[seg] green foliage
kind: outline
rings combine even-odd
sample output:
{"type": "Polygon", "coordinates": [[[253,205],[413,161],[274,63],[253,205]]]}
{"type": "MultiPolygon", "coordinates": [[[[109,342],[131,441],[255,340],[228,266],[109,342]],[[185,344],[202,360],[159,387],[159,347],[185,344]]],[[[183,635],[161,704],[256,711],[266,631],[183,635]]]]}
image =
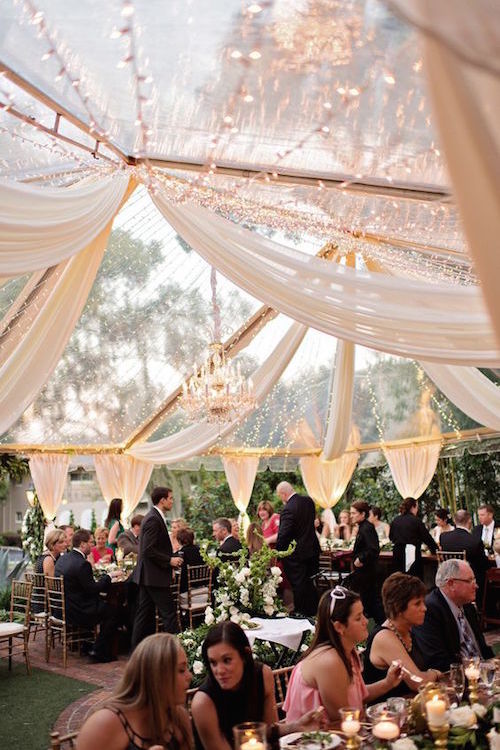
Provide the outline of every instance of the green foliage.
{"type": "Polygon", "coordinates": [[[27,459],[17,455],[7,454],[0,454],[0,478],[4,479],[9,478],[12,482],[19,483],[29,474],[29,465],[27,459]]]}
{"type": "Polygon", "coordinates": [[[95,510],[96,509],[92,508],[91,517],[90,532],[94,533],[97,527],[97,522],[95,510]]]}
{"type": "Polygon", "coordinates": [[[33,503],[33,507],[28,507],[23,519],[22,528],[22,540],[23,548],[29,557],[31,563],[34,564],[43,551],[44,545],[44,532],[46,523],[42,509],[35,491],[33,503]]]}
{"type": "Polygon", "coordinates": [[[72,509],[70,510],[69,525],[74,529],[76,529],[75,519],[73,510],[72,509]]]}

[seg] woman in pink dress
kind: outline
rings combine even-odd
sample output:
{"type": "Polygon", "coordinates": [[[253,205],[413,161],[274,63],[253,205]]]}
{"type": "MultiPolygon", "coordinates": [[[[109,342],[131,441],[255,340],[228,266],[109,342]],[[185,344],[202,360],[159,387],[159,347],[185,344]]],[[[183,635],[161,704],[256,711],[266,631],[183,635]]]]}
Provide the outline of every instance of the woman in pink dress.
{"type": "Polygon", "coordinates": [[[286,721],[292,721],[306,711],[323,706],[332,722],[339,719],[339,708],[346,706],[362,709],[365,701],[372,701],[401,682],[401,668],[399,664],[390,667],[384,679],[367,686],[363,681],[360,662],[355,645],[368,637],[367,622],[359,595],[341,586],[337,586],[332,590],[324,593],[319,603],[315,633],[310,647],[292,672],[283,709],[287,715],[286,721]]]}
{"type": "Polygon", "coordinates": [[[274,512],[272,504],[268,501],[263,501],[259,503],[257,510],[257,514],[261,521],[262,534],[267,544],[272,548],[274,548],[276,543],[279,527],[279,514],[274,512]]]}
{"type": "Polygon", "coordinates": [[[113,549],[107,546],[108,534],[108,530],[103,527],[97,527],[94,533],[95,545],[91,549],[91,554],[93,564],[100,562],[103,563],[111,563],[113,556],[113,549]]]}

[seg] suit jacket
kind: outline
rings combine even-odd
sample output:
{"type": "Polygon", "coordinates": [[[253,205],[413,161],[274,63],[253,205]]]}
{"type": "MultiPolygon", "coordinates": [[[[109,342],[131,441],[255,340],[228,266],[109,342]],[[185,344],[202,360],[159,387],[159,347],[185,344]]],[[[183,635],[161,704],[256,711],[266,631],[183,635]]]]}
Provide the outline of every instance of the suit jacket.
{"type": "Polygon", "coordinates": [[[476,577],[478,584],[482,582],[485,572],[488,567],[488,560],[484,552],[484,547],[481,538],[473,537],[471,533],[465,529],[457,528],[450,532],[441,533],[440,542],[443,551],[449,551],[453,552],[466,551],[466,559],[469,563],[476,577]]]}
{"type": "Polygon", "coordinates": [[[421,561],[421,544],[426,544],[433,554],[437,551],[437,547],[436,543],[420,518],[410,512],[396,516],[392,522],[390,528],[389,537],[394,546],[393,555],[393,560],[395,568],[400,571],[405,572],[405,548],[406,544],[411,544],[415,546],[416,550],[416,561],[421,561]]]}
{"type": "MultiPolygon", "coordinates": [[[[461,662],[460,639],[457,623],[452,612],[440,590],[436,588],[427,596],[425,601],[427,608],[424,623],[414,628],[412,632],[425,661],[425,669],[433,668],[448,672],[451,663],[461,662]]],[[[464,606],[464,614],[472,628],[483,658],[487,659],[492,658],[493,652],[486,644],[480,630],[476,607],[472,604],[468,604],[464,606]]]]}
{"type": "Polygon", "coordinates": [[[117,537],[117,544],[119,548],[123,550],[124,556],[125,556],[131,553],[138,554],[139,546],[139,538],[134,535],[131,529],[128,529],[117,537]]]}
{"type": "Polygon", "coordinates": [[[308,560],[312,558],[319,558],[320,550],[319,542],[315,532],[314,524],[315,516],[315,508],[313,500],[307,496],[302,496],[295,493],[287,501],[281,513],[276,549],[280,551],[286,550],[292,540],[296,540],[297,544],[295,552],[285,560],[294,561],[308,560]]]}
{"type": "Polygon", "coordinates": [[[170,586],[173,570],[169,562],[173,554],[171,542],[166,523],[158,510],[154,506],[146,515],[141,525],[139,540],[139,549],[135,577],[136,582],[148,586],[166,588],[170,586]]]}
{"type": "Polygon", "coordinates": [[[353,562],[357,557],[363,565],[363,568],[367,569],[375,570],[375,565],[378,559],[380,551],[379,539],[375,528],[372,523],[365,519],[359,525],[358,531],[356,535],[353,550],[353,562]]]}
{"type": "Polygon", "coordinates": [[[188,587],[187,574],[187,566],[193,566],[204,565],[205,563],[200,553],[199,547],[193,543],[189,545],[186,545],[179,549],[177,554],[183,557],[183,564],[181,570],[180,591],[182,592],[187,591],[188,587]]]}
{"type": "Polygon", "coordinates": [[[231,535],[227,537],[217,551],[217,555],[221,557],[223,560],[228,558],[232,556],[242,548],[241,542],[237,539],[231,535]]]}
{"type": "MultiPolygon", "coordinates": [[[[477,539],[483,544],[482,539],[482,532],[483,528],[482,524],[479,524],[473,528],[472,532],[472,536],[477,539]]],[[[494,538],[495,530],[499,528],[500,524],[495,520],[494,525],[493,540],[494,538]]],[[[493,549],[492,544],[489,550],[490,555],[493,553],[493,549]]]]}
{"type": "Polygon", "coordinates": [[[86,626],[94,626],[99,620],[99,611],[102,600],[98,594],[108,589],[111,583],[111,579],[107,574],[96,582],[93,577],[92,566],[81,553],[76,550],[72,550],[57,559],[55,567],[55,576],[64,578],[65,605],[66,617],[70,624],[86,626]]]}

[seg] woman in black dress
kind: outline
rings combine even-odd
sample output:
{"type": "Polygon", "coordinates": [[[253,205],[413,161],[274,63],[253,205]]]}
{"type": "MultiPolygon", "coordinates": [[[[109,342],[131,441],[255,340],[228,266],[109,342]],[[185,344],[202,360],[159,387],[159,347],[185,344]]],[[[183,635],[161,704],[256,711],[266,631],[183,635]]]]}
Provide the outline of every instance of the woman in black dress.
{"type": "Polygon", "coordinates": [[[358,525],[358,531],[355,538],[352,561],[353,571],[347,580],[348,587],[360,595],[367,616],[372,617],[377,623],[381,623],[385,617],[377,586],[377,574],[379,551],[379,539],[373,524],[368,521],[370,506],[364,501],[358,500],[351,505],[350,514],[351,523],[358,525]]]}
{"type": "Polygon", "coordinates": [[[393,574],[386,579],[382,588],[382,597],[386,618],[382,625],[375,628],[369,635],[364,654],[364,667],[363,678],[368,685],[377,682],[384,678],[393,661],[399,661],[407,671],[403,673],[403,681],[384,696],[380,696],[377,700],[384,700],[389,697],[406,695],[410,691],[417,691],[421,685],[435,680],[440,676],[440,672],[434,669],[424,670],[424,659],[412,637],[412,627],[423,624],[426,610],[425,602],[426,588],[419,578],[398,572],[393,574]],[[417,681],[411,679],[408,672],[417,676],[417,681]]]}
{"type": "Polygon", "coordinates": [[[421,545],[425,543],[433,555],[437,549],[437,545],[422,521],[417,515],[418,511],[418,501],[413,498],[405,498],[400,507],[400,514],[391,522],[389,537],[393,544],[393,561],[395,570],[417,576],[423,580],[423,568],[421,556],[421,545]],[[412,556],[407,558],[407,554],[412,556]]]}
{"type": "Polygon", "coordinates": [[[61,529],[56,528],[49,532],[46,537],[45,542],[46,551],[38,558],[35,564],[35,573],[41,573],[53,577],[55,569],[55,563],[59,556],[66,551],[67,548],[65,532],[61,529]]]}

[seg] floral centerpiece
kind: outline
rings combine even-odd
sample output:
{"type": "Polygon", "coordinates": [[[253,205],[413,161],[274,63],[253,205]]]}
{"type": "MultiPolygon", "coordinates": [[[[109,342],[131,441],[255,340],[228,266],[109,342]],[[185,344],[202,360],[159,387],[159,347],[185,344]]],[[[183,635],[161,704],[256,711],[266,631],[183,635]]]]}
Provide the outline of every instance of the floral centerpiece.
{"type": "Polygon", "coordinates": [[[46,523],[43,511],[35,492],[32,505],[26,511],[23,518],[21,530],[21,534],[23,550],[26,552],[30,559],[31,564],[35,564],[39,556],[43,553],[44,545],[44,535],[46,523]]]}
{"type": "Polygon", "coordinates": [[[337,538],[326,537],[322,537],[320,540],[320,546],[323,551],[330,551],[349,550],[353,549],[354,545],[354,539],[348,541],[337,538]]]}
{"type": "Polygon", "coordinates": [[[205,613],[205,623],[209,625],[226,620],[248,627],[252,616],[286,616],[286,609],[277,594],[278,587],[282,580],[281,569],[274,562],[276,558],[286,557],[294,551],[297,543],[293,542],[286,551],[278,552],[272,549],[266,544],[250,556],[248,549],[244,543],[241,550],[233,555],[226,561],[216,555],[214,549],[207,545],[202,546],[201,551],[203,558],[210,567],[217,570],[217,586],[214,593],[214,607],[208,606],[205,613]]]}

